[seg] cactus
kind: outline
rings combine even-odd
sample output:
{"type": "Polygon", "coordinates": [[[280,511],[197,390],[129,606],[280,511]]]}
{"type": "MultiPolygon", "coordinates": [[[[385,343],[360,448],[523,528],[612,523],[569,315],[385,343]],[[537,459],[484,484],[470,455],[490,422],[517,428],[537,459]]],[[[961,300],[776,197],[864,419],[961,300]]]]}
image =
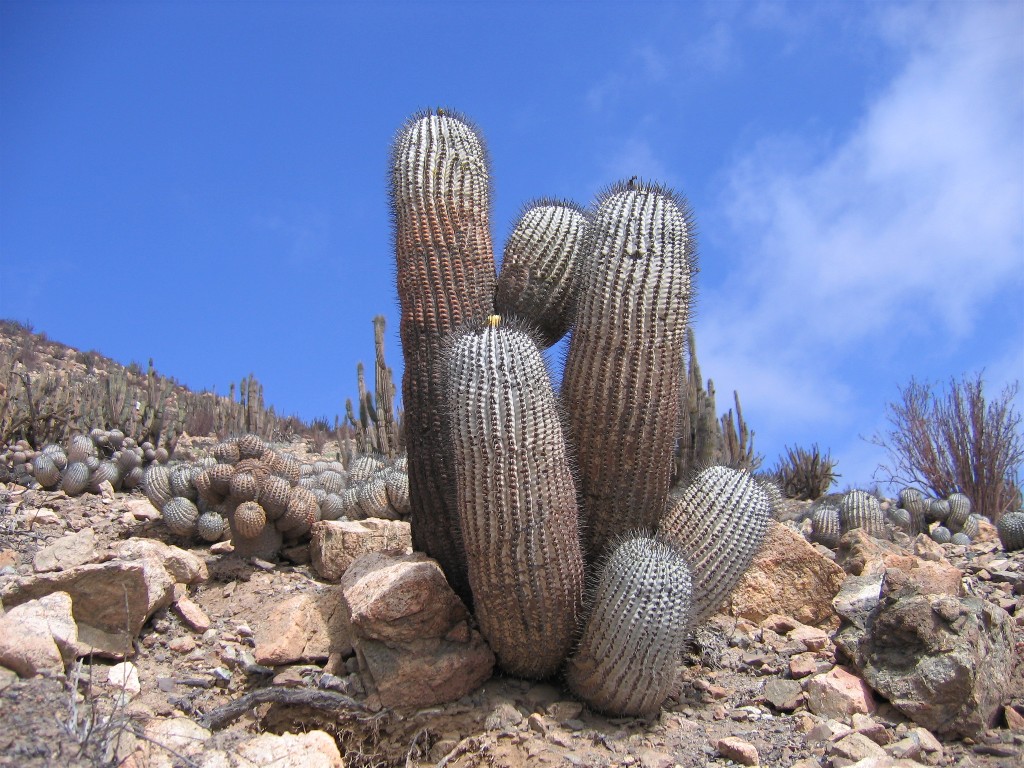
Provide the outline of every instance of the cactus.
{"type": "Polygon", "coordinates": [[[899,506],[907,510],[910,514],[912,523],[909,532],[912,536],[927,531],[927,512],[928,506],[922,493],[918,489],[908,487],[902,490],[899,497],[899,506]]]}
{"type": "Polygon", "coordinates": [[[84,461],[71,461],[62,474],[61,483],[61,488],[68,496],[76,496],[81,494],[88,488],[91,471],[88,466],[84,461]]]}
{"type": "Polygon", "coordinates": [[[968,536],[972,540],[978,537],[979,531],[979,516],[976,514],[970,514],[962,527],[961,532],[968,536]]]}
{"type": "Polygon", "coordinates": [[[392,518],[396,517],[389,506],[385,480],[378,471],[357,488],[358,496],[358,503],[363,517],[372,518],[392,518]]]}
{"type": "Polygon", "coordinates": [[[578,647],[567,663],[567,679],[570,689],[593,708],[617,716],[645,716],[655,713],[671,693],[676,682],[676,672],[691,626],[691,575],[684,555],[672,545],[650,536],[634,535],[613,546],[599,570],[595,588],[587,596],[584,629],[578,647]]]}
{"type": "Polygon", "coordinates": [[[961,531],[952,534],[950,543],[961,546],[969,546],[971,543],[971,537],[961,531]]]}
{"type": "Polygon", "coordinates": [[[946,526],[954,533],[961,531],[966,523],[971,513],[971,503],[969,498],[965,495],[961,493],[953,493],[946,500],[949,506],[949,512],[946,518],[946,526]]]}
{"type": "Polygon", "coordinates": [[[948,501],[944,499],[940,499],[936,498],[931,500],[928,506],[927,517],[931,521],[943,523],[946,521],[950,513],[950,505],[948,501]]]}
{"type": "Polygon", "coordinates": [[[51,455],[44,451],[37,455],[32,461],[33,474],[40,486],[48,490],[55,488],[61,483],[61,472],[54,461],[51,455]]]}
{"type": "Polygon", "coordinates": [[[716,465],[701,472],[687,488],[674,499],[659,529],[659,536],[682,552],[689,564],[694,587],[692,614],[693,626],[700,626],[729,595],[752,561],[763,541],[772,517],[771,501],[761,485],[750,473],[716,465]]]}
{"type": "Polygon", "coordinates": [[[600,197],[592,226],[591,249],[580,266],[575,323],[565,366],[563,395],[569,416],[569,433],[578,458],[580,507],[586,553],[591,560],[598,556],[607,544],[630,528],[654,529],[667,503],[678,417],[682,357],[690,302],[693,253],[692,226],[687,203],[666,189],[628,183],[614,186],[600,197]]]}
{"type": "Polygon", "coordinates": [[[445,398],[438,370],[443,336],[465,322],[481,323],[491,314],[496,277],[489,223],[489,178],[485,148],[475,130],[463,119],[440,110],[416,115],[400,132],[391,154],[390,193],[395,231],[398,292],[401,310],[400,332],[405,360],[403,382],[404,426],[409,462],[412,537],[414,547],[437,559],[457,594],[470,599],[465,562],[455,508],[454,467],[437,440],[447,432],[444,418],[445,398]]]}
{"type": "Polygon", "coordinates": [[[868,534],[875,537],[884,537],[886,532],[883,515],[879,501],[876,497],[862,490],[852,490],[843,496],[840,503],[840,523],[842,534],[857,528],[862,528],[868,534]]]}
{"type": "Polygon", "coordinates": [[[200,513],[195,504],[190,499],[176,496],[171,498],[163,505],[161,512],[167,528],[173,533],[180,536],[192,536],[196,530],[196,526],[200,513]]]}
{"type": "Polygon", "coordinates": [[[226,524],[224,518],[216,512],[210,511],[200,515],[196,522],[196,534],[204,541],[211,543],[219,541],[223,533],[226,524]]]}
{"type": "Polygon", "coordinates": [[[120,484],[121,478],[121,474],[116,463],[110,460],[100,461],[99,465],[90,475],[89,489],[94,492],[99,492],[101,485],[105,482],[109,482],[116,491],[120,484]]]}
{"type": "Polygon", "coordinates": [[[933,540],[941,544],[950,543],[952,536],[950,530],[944,526],[938,525],[931,529],[931,536],[933,540]]]}
{"type": "Polygon", "coordinates": [[[550,347],[566,335],[571,325],[571,289],[576,266],[581,259],[588,232],[589,214],[574,202],[542,199],[527,205],[519,216],[506,244],[495,295],[495,311],[499,316],[516,317],[529,321],[535,328],[544,347],[550,347]]]}
{"type": "Polygon", "coordinates": [[[890,509],[889,514],[889,519],[893,525],[907,532],[911,532],[913,524],[911,514],[909,511],[901,507],[895,507],[890,509]]]}
{"type": "Polygon", "coordinates": [[[410,511],[409,484],[407,473],[393,466],[384,471],[386,491],[389,504],[399,517],[406,517],[410,511]]]}
{"type": "Polygon", "coordinates": [[[267,516],[264,508],[254,501],[244,501],[236,507],[233,514],[234,529],[242,538],[251,539],[257,538],[262,532],[267,523],[267,516]]]}
{"type": "Polygon", "coordinates": [[[997,524],[997,532],[1003,548],[1006,552],[1024,549],[1024,511],[1018,511],[1003,514],[997,524]]]}
{"type": "Polygon", "coordinates": [[[812,516],[812,525],[811,540],[822,545],[833,549],[837,547],[842,533],[840,521],[840,508],[828,503],[822,503],[817,506],[812,516]]]}
{"type": "Polygon", "coordinates": [[[483,328],[471,329],[455,337],[446,356],[445,374],[450,408],[451,442],[456,472],[457,504],[476,614],[482,633],[494,651],[500,666],[511,674],[534,678],[550,677],[559,667],[570,649],[582,600],[583,563],[579,537],[576,491],[566,450],[556,400],[537,342],[524,330],[493,315],[483,328]]]}

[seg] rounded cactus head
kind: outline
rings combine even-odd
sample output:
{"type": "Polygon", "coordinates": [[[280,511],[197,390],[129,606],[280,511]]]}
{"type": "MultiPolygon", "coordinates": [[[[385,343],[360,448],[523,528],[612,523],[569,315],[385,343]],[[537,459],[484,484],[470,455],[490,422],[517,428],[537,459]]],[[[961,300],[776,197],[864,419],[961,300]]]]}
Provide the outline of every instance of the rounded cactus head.
{"type": "Polygon", "coordinates": [[[933,540],[941,544],[951,543],[952,535],[949,529],[944,526],[939,525],[932,528],[931,533],[933,540]]]}
{"type": "Polygon", "coordinates": [[[39,484],[45,489],[49,490],[54,488],[61,483],[61,471],[53,460],[51,456],[44,452],[41,452],[32,460],[33,474],[39,484]]]}
{"type": "Polygon", "coordinates": [[[163,506],[161,512],[167,528],[173,533],[180,536],[192,536],[196,530],[196,524],[200,515],[199,511],[194,502],[184,497],[171,497],[163,506]]]}
{"type": "Polygon", "coordinates": [[[267,523],[267,518],[264,508],[254,501],[247,501],[240,504],[235,508],[233,517],[234,529],[242,538],[251,539],[258,537],[262,532],[267,523]]]}
{"type": "Polygon", "coordinates": [[[211,543],[219,541],[222,536],[226,526],[226,522],[222,516],[218,513],[213,511],[209,511],[200,515],[196,523],[196,533],[203,541],[211,543]]]}
{"type": "Polygon", "coordinates": [[[584,628],[578,647],[567,663],[567,679],[570,689],[593,708],[614,716],[646,716],[656,712],[672,692],[683,649],[691,627],[691,575],[685,556],[676,547],[654,537],[638,534],[626,538],[612,548],[598,571],[595,588],[587,595],[584,628]]]}
{"type": "Polygon", "coordinates": [[[1024,511],[1005,513],[999,520],[996,527],[999,538],[1004,550],[1013,551],[1024,549],[1024,511]]]}
{"type": "Polygon", "coordinates": [[[826,547],[837,548],[841,536],[840,511],[838,507],[827,503],[822,503],[817,506],[812,515],[811,540],[826,547]]]}
{"type": "Polygon", "coordinates": [[[149,500],[156,509],[161,510],[173,495],[170,485],[170,471],[166,466],[158,464],[151,464],[145,471],[143,479],[143,490],[149,500]]]}
{"type": "Polygon", "coordinates": [[[70,496],[77,496],[82,494],[89,486],[91,471],[88,466],[84,461],[75,461],[69,463],[62,475],[61,484],[61,489],[70,496]]]}

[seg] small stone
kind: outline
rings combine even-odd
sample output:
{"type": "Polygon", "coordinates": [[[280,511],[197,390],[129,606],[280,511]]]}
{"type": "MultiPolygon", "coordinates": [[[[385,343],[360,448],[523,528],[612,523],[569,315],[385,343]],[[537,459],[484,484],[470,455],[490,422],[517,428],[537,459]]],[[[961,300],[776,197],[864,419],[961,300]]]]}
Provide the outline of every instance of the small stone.
{"type": "Polygon", "coordinates": [[[551,704],[546,708],[547,715],[559,723],[564,724],[566,721],[578,718],[582,712],[583,707],[580,702],[572,701],[559,701],[551,704]]]}
{"type": "Polygon", "coordinates": [[[1024,732],[1024,716],[1012,706],[1008,705],[1004,707],[1004,714],[1009,730],[1016,732],[1024,732]]]}
{"type": "Polygon", "coordinates": [[[804,625],[791,630],[787,635],[788,638],[802,643],[805,648],[810,651],[816,651],[825,648],[829,642],[829,635],[824,631],[816,627],[812,627],[804,625]]]}
{"type": "Polygon", "coordinates": [[[756,748],[750,743],[737,737],[726,737],[720,739],[715,743],[715,747],[722,756],[728,759],[747,766],[759,766],[759,755],[756,748]]]}
{"type": "Polygon", "coordinates": [[[176,653],[185,654],[193,651],[196,647],[194,639],[188,635],[174,637],[168,644],[168,648],[176,653]]]}
{"type": "Polygon", "coordinates": [[[211,554],[229,554],[234,551],[234,547],[230,541],[226,540],[213,543],[210,547],[211,554]]]}
{"type": "Polygon", "coordinates": [[[492,711],[485,720],[485,730],[504,731],[515,730],[524,718],[517,708],[509,702],[501,702],[492,711]]]}
{"type": "Polygon", "coordinates": [[[108,682],[112,685],[123,690],[127,694],[130,696],[138,695],[141,691],[141,687],[138,670],[132,662],[123,662],[113,665],[110,669],[108,675],[108,682]]]}
{"type": "Polygon", "coordinates": [[[160,691],[169,693],[174,692],[176,688],[176,684],[173,678],[161,677],[157,679],[157,686],[160,691]]]}
{"type": "Polygon", "coordinates": [[[867,758],[883,758],[887,757],[886,751],[873,741],[863,734],[855,732],[840,739],[831,746],[829,753],[833,758],[838,757],[855,762],[867,758]]]}
{"type": "Polygon", "coordinates": [[[771,679],[765,685],[763,694],[766,701],[772,705],[775,709],[785,711],[792,711],[800,704],[803,694],[802,686],[797,680],[771,679]]]}
{"type": "Polygon", "coordinates": [[[855,731],[862,733],[873,741],[881,746],[888,744],[890,739],[884,725],[867,715],[860,713],[854,713],[852,717],[852,726],[855,731]]]}
{"type": "Polygon", "coordinates": [[[207,632],[211,626],[211,622],[209,618],[201,608],[187,596],[183,596],[173,606],[174,610],[188,627],[194,631],[201,633],[207,632]]]}
{"type": "Polygon", "coordinates": [[[943,747],[936,737],[927,729],[922,727],[916,727],[910,730],[910,734],[918,739],[924,752],[942,754],[943,747]]]}
{"type": "Polygon", "coordinates": [[[802,678],[823,671],[819,669],[820,661],[816,654],[809,652],[793,655],[789,662],[789,668],[791,676],[797,679],[802,678]]]}
{"type": "Polygon", "coordinates": [[[546,735],[549,726],[543,715],[536,713],[532,713],[528,718],[528,725],[530,729],[541,735],[546,735]]]}
{"type": "Polygon", "coordinates": [[[810,711],[821,716],[844,720],[856,713],[869,714],[876,708],[871,691],[864,681],[840,667],[835,667],[829,672],[815,676],[809,680],[807,685],[808,705],[810,711]]]}

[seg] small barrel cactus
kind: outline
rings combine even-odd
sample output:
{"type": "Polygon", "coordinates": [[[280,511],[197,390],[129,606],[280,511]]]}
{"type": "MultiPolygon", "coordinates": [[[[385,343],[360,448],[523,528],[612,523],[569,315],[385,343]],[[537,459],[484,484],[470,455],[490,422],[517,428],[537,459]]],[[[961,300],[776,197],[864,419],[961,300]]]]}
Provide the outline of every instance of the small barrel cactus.
{"type": "Polygon", "coordinates": [[[196,530],[196,524],[200,515],[199,511],[194,502],[184,497],[175,496],[170,498],[163,506],[161,510],[164,521],[168,529],[173,533],[180,536],[192,536],[196,530]]]}
{"type": "Polygon", "coordinates": [[[895,526],[906,532],[911,532],[913,524],[911,514],[909,511],[901,507],[895,507],[889,510],[888,515],[891,523],[895,526]]]}
{"type": "Polygon", "coordinates": [[[57,487],[61,481],[61,471],[53,460],[52,456],[43,451],[32,459],[33,475],[42,488],[49,490],[57,487]]]}
{"type": "Polygon", "coordinates": [[[156,509],[161,510],[173,495],[170,485],[170,471],[166,466],[158,464],[151,464],[145,471],[143,482],[143,490],[150,502],[156,509]]]}
{"type": "Polygon", "coordinates": [[[933,540],[941,544],[951,543],[952,535],[949,529],[941,525],[936,525],[931,530],[931,536],[933,540]]]}
{"type": "Polygon", "coordinates": [[[945,523],[950,513],[950,505],[948,501],[944,499],[940,499],[936,498],[931,500],[928,509],[927,516],[929,520],[936,522],[945,523]]]}
{"type": "Polygon", "coordinates": [[[81,494],[88,488],[90,480],[91,472],[87,464],[83,461],[71,461],[62,474],[61,483],[61,489],[70,496],[77,496],[81,494]]]}
{"type": "Polygon", "coordinates": [[[691,577],[685,556],[675,547],[656,538],[635,534],[612,548],[598,571],[595,588],[586,598],[584,630],[577,648],[567,663],[567,681],[571,690],[593,708],[614,716],[646,716],[658,711],[675,686],[677,669],[691,626],[691,577]]]}
{"type": "Polygon", "coordinates": [[[241,537],[251,539],[258,537],[262,532],[267,523],[267,516],[264,508],[254,501],[244,501],[234,509],[233,520],[234,524],[233,529],[241,537]]]}
{"type": "Polygon", "coordinates": [[[949,511],[944,524],[954,533],[961,531],[966,523],[971,513],[971,503],[969,498],[965,494],[959,493],[953,493],[946,500],[949,506],[949,511]]]}
{"type": "Polygon", "coordinates": [[[953,534],[950,541],[951,544],[963,546],[969,546],[971,543],[971,539],[968,535],[961,531],[953,534]]]}
{"type": "Polygon", "coordinates": [[[884,536],[886,531],[884,523],[884,518],[879,501],[876,497],[862,490],[853,490],[844,495],[840,503],[840,523],[843,534],[859,527],[871,536],[880,537],[884,536]]]}
{"type": "Polygon", "coordinates": [[[841,535],[840,514],[839,508],[831,504],[822,503],[817,506],[812,515],[812,520],[811,540],[826,547],[834,549],[838,546],[841,535]]]}
{"type": "Polygon", "coordinates": [[[700,473],[684,491],[673,500],[659,528],[659,536],[682,552],[688,562],[694,585],[692,616],[693,626],[700,626],[728,596],[746,571],[762,544],[772,518],[771,502],[763,487],[750,473],[721,466],[713,466],[700,473]]]}
{"type": "Polygon", "coordinates": [[[927,532],[927,514],[928,504],[923,494],[916,488],[903,488],[899,496],[899,506],[907,510],[911,517],[911,526],[908,532],[912,535],[927,532]]]}
{"type": "Polygon", "coordinates": [[[1013,551],[1024,549],[1024,511],[1005,513],[999,520],[996,527],[999,538],[1004,550],[1013,551]]]}
{"type": "Polygon", "coordinates": [[[979,524],[980,517],[976,514],[969,514],[961,530],[961,532],[968,536],[973,541],[979,534],[980,525],[979,524]]]}
{"type": "Polygon", "coordinates": [[[495,311],[498,315],[528,319],[535,327],[544,346],[549,348],[568,332],[572,319],[571,305],[573,277],[586,243],[589,220],[587,212],[575,203],[544,199],[529,204],[520,215],[506,243],[495,295],[495,311]]]}
{"type": "Polygon", "coordinates": [[[226,524],[224,519],[218,512],[210,511],[200,515],[196,522],[196,534],[204,541],[211,543],[219,541],[223,534],[226,524]]]}

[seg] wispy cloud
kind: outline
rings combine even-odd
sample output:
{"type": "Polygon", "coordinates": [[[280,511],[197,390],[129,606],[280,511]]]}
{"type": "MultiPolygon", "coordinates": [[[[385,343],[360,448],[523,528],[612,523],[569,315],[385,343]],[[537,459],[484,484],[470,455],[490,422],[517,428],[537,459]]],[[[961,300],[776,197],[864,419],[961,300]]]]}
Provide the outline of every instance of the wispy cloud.
{"type": "MultiPolygon", "coordinates": [[[[851,388],[866,386],[850,374],[865,349],[875,359],[862,363],[875,370],[900,357],[912,359],[929,345],[942,345],[951,356],[984,327],[987,305],[1024,281],[1024,102],[1022,94],[1021,6],[1015,2],[938,5],[909,23],[904,6],[881,9],[876,30],[904,53],[904,65],[866,108],[858,123],[828,155],[809,164],[800,157],[798,137],[767,137],[734,166],[726,202],[735,229],[740,267],[726,283],[704,293],[698,320],[704,367],[740,389],[746,405],[754,406],[775,428],[816,420],[848,421],[857,415],[851,388]]],[[[1020,340],[1020,329],[983,329],[1020,340]]]]}

